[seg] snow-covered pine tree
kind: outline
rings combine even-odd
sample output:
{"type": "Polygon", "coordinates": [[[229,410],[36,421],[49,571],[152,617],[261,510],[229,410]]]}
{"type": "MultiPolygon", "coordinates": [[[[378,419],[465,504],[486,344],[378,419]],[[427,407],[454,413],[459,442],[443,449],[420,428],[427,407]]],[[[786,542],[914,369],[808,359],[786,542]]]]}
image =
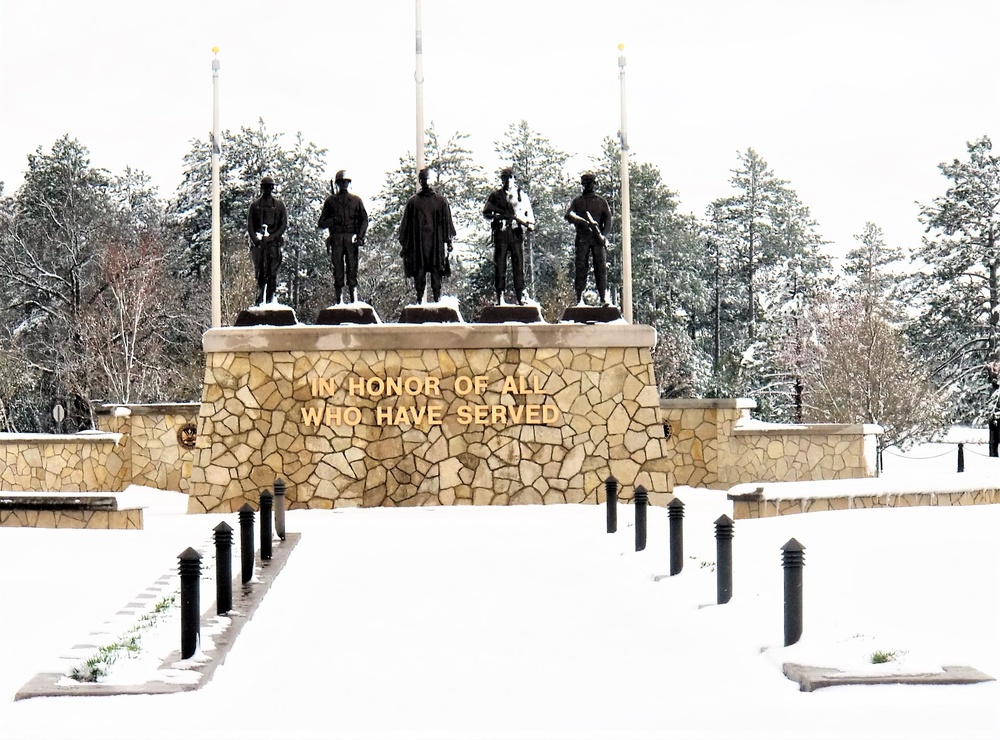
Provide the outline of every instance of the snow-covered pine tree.
{"type": "Polygon", "coordinates": [[[986,135],[967,144],[967,159],[939,164],[940,171],[950,182],[945,194],[922,206],[921,220],[926,226],[926,236],[914,256],[918,266],[909,289],[918,316],[909,326],[909,336],[929,363],[941,391],[954,393],[953,421],[988,424],[990,431],[990,455],[997,456],[1000,445],[1000,243],[1000,158],[992,153],[992,141],[986,135]]]}

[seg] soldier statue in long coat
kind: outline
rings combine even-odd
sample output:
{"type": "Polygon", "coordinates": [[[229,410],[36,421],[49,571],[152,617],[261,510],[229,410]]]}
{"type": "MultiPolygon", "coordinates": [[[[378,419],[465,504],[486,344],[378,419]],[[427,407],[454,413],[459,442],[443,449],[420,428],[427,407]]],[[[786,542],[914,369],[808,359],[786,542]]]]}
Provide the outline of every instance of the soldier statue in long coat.
{"type": "Polygon", "coordinates": [[[456,233],[447,199],[433,190],[428,184],[429,172],[425,167],[417,174],[421,189],[408,200],[403,213],[398,235],[406,278],[413,278],[419,304],[423,301],[428,273],[430,276],[434,302],[440,301],[442,278],[450,276],[449,256],[452,250],[452,241],[456,233]]]}

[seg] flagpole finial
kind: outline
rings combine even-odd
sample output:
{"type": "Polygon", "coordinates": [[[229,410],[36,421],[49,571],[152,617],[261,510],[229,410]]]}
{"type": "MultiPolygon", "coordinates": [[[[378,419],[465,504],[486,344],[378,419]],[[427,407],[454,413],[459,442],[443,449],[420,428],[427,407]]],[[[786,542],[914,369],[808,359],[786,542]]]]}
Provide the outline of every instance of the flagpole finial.
{"type": "Polygon", "coordinates": [[[213,54],[216,54],[216,56],[219,52],[219,48],[218,46],[214,46],[212,49],[213,54]]]}

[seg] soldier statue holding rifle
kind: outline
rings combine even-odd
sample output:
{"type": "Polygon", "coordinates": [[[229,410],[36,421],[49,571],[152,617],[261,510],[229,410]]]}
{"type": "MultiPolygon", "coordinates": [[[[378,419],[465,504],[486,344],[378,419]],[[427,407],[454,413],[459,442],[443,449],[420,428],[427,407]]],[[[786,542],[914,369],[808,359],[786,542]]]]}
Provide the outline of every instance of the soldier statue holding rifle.
{"type": "Polygon", "coordinates": [[[602,305],[607,305],[607,240],[606,236],[611,224],[611,212],[607,201],[595,192],[596,176],[593,172],[585,172],[581,177],[582,193],[573,200],[565,216],[566,220],[573,224],[576,230],[575,245],[575,278],[574,285],[578,303],[582,303],[589,267],[588,263],[592,258],[596,287],[602,305]]]}
{"type": "Polygon", "coordinates": [[[531,229],[531,223],[520,217],[514,206],[523,199],[520,190],[517,186],[511,187],[513,174],[512,167],[504,167],[500,172],[502,186],[491,192],[486,201],[483,211],[484,217],[491,221],[492,238],[494,246],[493,256],[496,299],[496,305],[502,304],[506,286],[508,254],[510,259],[516,305],[523,305],[524,284],[524,228],[531,229]]]}
{"type": "Polygon", "coordinates": [[[339,170],[335,178],[336,189],[325,200],[317,228],[327,228],[329,233],[326,244],[334,272],[335,303],[342,303],[342,290],[346,281],[348,292],[347,303],[353,303],[357,298],[359,247],[364,245],[368,224],[368,216],[361,198],[347,191],[351,181],[344,170],[339,170]]]}

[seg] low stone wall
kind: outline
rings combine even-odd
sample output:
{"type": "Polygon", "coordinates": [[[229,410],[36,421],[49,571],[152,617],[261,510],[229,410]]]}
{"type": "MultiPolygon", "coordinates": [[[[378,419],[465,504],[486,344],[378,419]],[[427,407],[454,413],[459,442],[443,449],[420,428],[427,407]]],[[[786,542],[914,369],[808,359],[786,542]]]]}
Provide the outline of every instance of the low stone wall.
{"type": "Polygon", "coordinates": [[[200,403],[166,403],[158,404],[104,405],[96,412],[99,429],[120,434],[123,440],[117,452],[128,483],[184,493],[188,492],[195,452],[197,421],[200,403]]]}
{"type": "Polygon", "coordinates": [[[842,479],[875,476],[876,439],[882,428],[874,425],[809,424],[803,425],[768,424],[751,419],[750,412],[757,404],[749,399],[673,399],[660,401],[661,415],[668,433],[667,448],[676,485],[725,489],[739,483],[751,482],[842,479]]]}
{"type": "Polygon", "coordinates": [[[116,529],[139,530],[143,529],[143,509],[137,508],[107,511],[79,510],[69,508],[56,510],[13,509],[0,511],[0,527],[26,527],[80,529],[116,529]]]}
{"type": "Polygon", "coordinates": [[[593,502],[603,499],[603,482],[611,473],[623,482],[623,498],[631,498],[632,486],[640,484],[664,499],[671,488],[651,361],[655,333],[650,327],[631,325],[447,325],[311,326],[212,329],[205,334],[206,370],[189,511],[232,511],[253,500],[280,475],[288,484],[288,507],[312,507],[593,502]]]}
{"type": "Polygon", "coordinates": [[[68,435],[28,434],[0,434],[0,486],[7,491],[115,492],[123,490],[129,481],[129,472],[123,463],[119,446],[122,439],[120,434],[94,432],[68,435]]]}
{"type": "Polygon", "coordinates": [[[734,519],[760,518],[814,512],[858,509],[891,508],[922,506],[957,506],[991,504],[1000,503],[1000,488],[988,487],[973,483],[969,490],[947,490],[939,492],[898,491],[889,493],[868,493],[814,496],[805,487],[799,497],[768,497],[767,489],[763,486],[752,492],[732,492],[728,497],[733,503],[734,519]]]}

